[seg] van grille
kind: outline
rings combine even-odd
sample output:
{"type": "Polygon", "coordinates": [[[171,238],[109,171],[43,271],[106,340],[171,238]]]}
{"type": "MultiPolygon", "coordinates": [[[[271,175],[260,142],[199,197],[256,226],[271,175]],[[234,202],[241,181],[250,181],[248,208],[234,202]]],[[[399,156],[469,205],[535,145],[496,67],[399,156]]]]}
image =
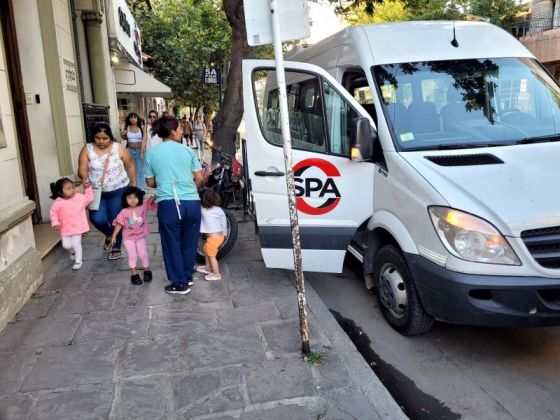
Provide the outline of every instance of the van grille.
{"type": "Polygon", "coordinates": [[[436,164],[440,166],[473,166],[482,165],[503,164],[504,162],[500,159],[494,155],[490,154],[469,154],[465,155],[451,155],[429,156],[425,156],[425,158],[436,164]]]}
{"type": "Polygon", "coordinates": [[[521,237],[534,259],[543,267],[548,268],[556,269],[560,268],[560,226],[556,227],[552,227],[539,229],[527,230],[521,233],[521,237]]]}

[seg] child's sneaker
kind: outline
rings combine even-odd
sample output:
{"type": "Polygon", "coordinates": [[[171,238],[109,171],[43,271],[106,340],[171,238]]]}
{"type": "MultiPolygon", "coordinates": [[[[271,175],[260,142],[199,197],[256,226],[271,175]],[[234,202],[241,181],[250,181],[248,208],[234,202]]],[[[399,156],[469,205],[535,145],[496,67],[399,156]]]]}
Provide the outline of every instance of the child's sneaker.
{"type": "Polygon", "coordinates": [[[205,280],[210,281],[216,281],[221,280],[221,276],[222,275],[218,274],[211,273],[205,276],[205,280]]]}
{"type": "Polygon", "coordinates": [[[203,265],[198,265],[200,266],[196,266],[196,271],[201,273],[208,274],[206,275],[211,274],[211,272],[207,267],[203,265]]]}
{"type": "Polygon", "coordinates": [[[82,265],[82,264],[80,261],[79,263],[77,262],[73,265],[72,269],[74,270],[78,270],[81,269],[82,265]]]}
{"type": "Polygon", "coordinates": [[[131,276],[131,283],[134,285],[141,285],[142,283],[142,279],[141,279],[139,274],[136,274],[131,276]]]}
{"type": "Polygon", "coordinates": [[[153,278],[152,271],[150,270],[145,270],[143,274],[143,281],[146,282],[151,282],[153,278]]]}

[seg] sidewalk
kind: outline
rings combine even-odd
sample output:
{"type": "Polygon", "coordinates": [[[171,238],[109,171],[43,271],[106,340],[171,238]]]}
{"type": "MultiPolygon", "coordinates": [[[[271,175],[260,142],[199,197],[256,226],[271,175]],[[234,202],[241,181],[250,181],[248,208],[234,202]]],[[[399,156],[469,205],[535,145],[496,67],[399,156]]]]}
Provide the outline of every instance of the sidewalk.
{"type": "Polygon", "coordinates": [[[325,353],[321,363],[315,366],[301,359],[295,290],[288,272],[281,270],[267,270],[262,261],[252,221],[242,220],[238,244],[231,255],[222,262],[223,282],[208,282],[195,279],[192,293],[186,296],[169,296],[162,291],[166,283],[158,233],[152,233],[148,240],[154,274],[153,284],[134,286],[130,284],[126,258],[114,263],[103,259],[101,235],[93,231],[84,238],[84,265],[80,272],[72,273],[70,260],[59,248],[49,258],[44,284],[0,336],[0,419],[232,419],[404,419],[404,415],[312,289],[307,288],[312,350],[325,353]]]}

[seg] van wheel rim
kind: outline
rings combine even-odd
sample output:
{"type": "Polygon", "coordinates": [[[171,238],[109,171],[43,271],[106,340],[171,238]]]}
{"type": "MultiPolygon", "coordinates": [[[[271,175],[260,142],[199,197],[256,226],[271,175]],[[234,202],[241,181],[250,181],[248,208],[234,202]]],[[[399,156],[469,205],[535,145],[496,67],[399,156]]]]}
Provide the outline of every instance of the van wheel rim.
{"type": "Polygon", "coordinates": [[[379,295],[381,303],[385,309],[386,309],[396,318],[403,318],[407,309],[407,295],[406,286],[402,277],[398,269],[392,263],[386,263],[381,268],[380,274],[379,295]]]}

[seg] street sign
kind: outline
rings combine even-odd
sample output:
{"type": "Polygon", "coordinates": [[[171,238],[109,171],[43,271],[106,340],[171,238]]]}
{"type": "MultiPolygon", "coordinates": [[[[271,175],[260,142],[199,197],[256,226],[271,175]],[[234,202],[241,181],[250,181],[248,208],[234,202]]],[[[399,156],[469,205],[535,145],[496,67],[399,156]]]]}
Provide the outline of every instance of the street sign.
{"type": "Polygon", "coordinates": [[[221,82],[221,74],[220,69],[216,68],[205,68],[203,71],[203,82],[204,84],[213,85],[219,85],[221,82]]]}
{"type": "Polygon", "coordinates": [[[282,45],[283,41],[300,39],[309,37],[310,20],[307,0],[244,0],[244,7],[246,22],[248,42],[252,46],[268,44],[273,44],[274,49],[279,101],[280,115],[287,189],[288,195],[288,207],[292,237],[300,329],[302,351],[305,355],[310,352],[308,321],[306,308],[305,285],[302,264],[301,242],[296,199],[289,117],[283,54],[282,45]]]}
{"type": "MultiPolygon", "coordinates": [[[[280,34],[281,42],[308,38],[310,35],[310,27],[309,8],[307,0],[282,0],[277,3],[277,12],[281,23],[280,34]]],[[[247,33],[247,39],[250,46],[256,46],[269,44],[273,44],[273,33],[271,17],[271,8],[269,0],[244,0],[244,8],[247,33]]]]}

